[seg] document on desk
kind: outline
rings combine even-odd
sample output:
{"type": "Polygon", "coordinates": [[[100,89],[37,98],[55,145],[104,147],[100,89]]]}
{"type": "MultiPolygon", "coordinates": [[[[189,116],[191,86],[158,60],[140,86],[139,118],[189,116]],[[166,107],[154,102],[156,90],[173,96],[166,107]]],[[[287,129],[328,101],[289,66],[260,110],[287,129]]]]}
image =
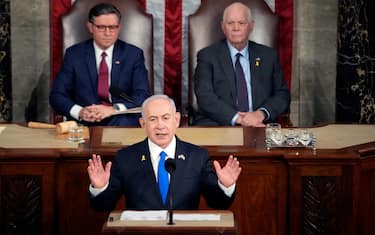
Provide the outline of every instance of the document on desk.
{"type": "Polygon", "coordinates": [[[173,220],[184,221],[220,221],[220,219],[221,219],[219,214],[215,214],[199,213],[175,213],[173,217],[175,219],[173,220]]]}
{"type": "Polygon", "coordinates": [[[122,111],[116,111],[116,112],[112,114],[112,116],[115,115],[128,114],[141,113],[142,111],[142,107],[134,107],[136,108],[132,108],[122,111]]]}
{"type": "Polygon", "coordinates": [[[149,220],[147,221],[154,220],[166,220],[167,218],[167,210],[154,210],[140,211],[126,210],[121,213],[120,220],[149,220]]]}
{"type": "MultiPolygon", "coordinates": [[[[140,211],[126,210],[121,213],[120,220],[135,221],[152,221],[159,220],[164,221],[166,220],[168,215],[168,211],[166,210],[154,210],[140,211]]],[[[220,218],[220,214],[210,213],[181,213],[175,212],[173,216],[174,220],[179,221],[220,221],[221,217],[220,218]]]]}

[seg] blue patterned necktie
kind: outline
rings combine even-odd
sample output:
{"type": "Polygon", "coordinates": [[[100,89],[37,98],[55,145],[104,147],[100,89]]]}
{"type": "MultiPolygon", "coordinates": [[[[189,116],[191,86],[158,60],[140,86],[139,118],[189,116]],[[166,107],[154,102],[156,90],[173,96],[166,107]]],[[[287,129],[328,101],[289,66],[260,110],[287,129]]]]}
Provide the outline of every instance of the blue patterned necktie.
{"type": "Polygon", "coordinates": [[[162,198],[163,204],[165,204],[167,196],[169,185],[168,173],[167,172],[164,165],[165,161],[165,158],[167,155],[163,150],[160,154],[160,158],[158,166],[158,184],[160,193],[162,198]]]}
{"type": "Polygon", "coordinates": [[[239,53],[237,53],[236,56],[237,58],[235,64],[236,79],[237,89],[237,99],[238,111],[247,112],[249,111],[249,106],[248,95],[247,86],[243,69],[240,63],[240,57],[243,56],[239,53]]]}

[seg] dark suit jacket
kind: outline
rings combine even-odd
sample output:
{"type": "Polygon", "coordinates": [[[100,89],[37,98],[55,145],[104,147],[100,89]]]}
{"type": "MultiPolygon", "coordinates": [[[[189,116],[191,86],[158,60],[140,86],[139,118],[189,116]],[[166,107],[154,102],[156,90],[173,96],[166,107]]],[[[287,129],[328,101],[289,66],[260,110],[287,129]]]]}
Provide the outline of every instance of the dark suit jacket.
{"type": "MultiPolygon", "coordinates": [[[[84,107],[93,104],[101,104],[97,91],[98,74],[96,64],[95,53],[92,39],[74,45],[66,50],[62,67],[57,77],[54,82],[50,95],[50,104],[56,112],[65,116],[69,119],[72,119],[69,112],[75,103],[84,107]]],[[[144,62],[143,51],[136,47],[121,40],[117,40],[114,46],[111,74],[111,85],[117,86],[121,90],[131,97],[140,106],[150,94],[148,75],[144,62]]],[[[138,125],[138,115],[118,115],[107,119],[100,123],[86,123],[84,124],[109,125],[124,125],[129,126],[134,125],[138,125]]],[[[112,96],[112,103],[123,103],[129,108],[135,107],[135,105],[119,97],[112,96]]]]}
{"type": "MultiPolygon", "coordinates": [[[[223,40],[198,52],[197,59],[197,65],[194,76],[195,89],[199,110],[196,115],[195,125],[229,125],[233,117],[237,111],[236,104],[236,84],[235,73],[228,46],[226,40],[223,40]]],[[[253,108],[255,110],[261,107],[266,108],[270,113],[270,118],[268,122],[275,121],[280,114],[288,111],[290,103],[290,93],[283,77],[277,52],[272,48],[249,41],[248,48],[249,48],[252,95],[253,108]],[[256,60],[259,60],[259,66],[256,66],[256,60]]]]}
{"type": "MultiPolygon", "coordinates": [[[[146,138],[144,141],[123,149],[119,150],[112,164],[110,181],[107,189],[96,197],[90,197],[91,205],[98,210],[113,210],[119,198],[125,194],[126,206],[127,209],[145,210],[146,209],[167,209],[168,205],[163,205],[154,171],[152,165],[147,140],[146,138]]],[[[169,203],[169,197],[173,194],[173,208],[186,210],[198,208],[201,194],[205,197],[207,204],[211,207],[217,209],[224,209],[228,208],[234,199],[234,193],[232,197],[227,197],[218,185],[218,179],[212,168],[207,151],[202,148],[182,141],[177,138],[175,158],[176,168],[175,172],[171,180],[167,200],[169,203]]]]}

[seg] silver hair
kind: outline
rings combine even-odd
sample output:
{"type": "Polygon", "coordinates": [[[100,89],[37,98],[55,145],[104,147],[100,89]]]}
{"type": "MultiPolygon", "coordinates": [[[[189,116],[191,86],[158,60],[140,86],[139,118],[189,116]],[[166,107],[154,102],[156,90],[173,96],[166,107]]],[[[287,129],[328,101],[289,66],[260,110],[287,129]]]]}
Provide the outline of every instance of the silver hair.
{"type": "Polygon", "coordinates": [[[159,94],[151,96],[144,101],[142,105],[142,112],[141,112],[143,119],[145,116],[145,108],[148,104],[150,102],[154,100],[163,99],[163,100],[167,100],[170,104],[171,105],[173,114],[177,113],[176,112],[176,106],[174,100],[167,96],[168,95],[162,94],[159,94]]]}
{"type": "Polygon", "coordinates": [[[224,9],[222,17],[222,21],[225,22],[227,13],[229,8],[230,8],[235,5],[239,5],[244,6],[247,10],[247,19],[249,23],[253,21],[251,10],[248,6],[240,2],[235,2],[229,5],[224,9]]]}

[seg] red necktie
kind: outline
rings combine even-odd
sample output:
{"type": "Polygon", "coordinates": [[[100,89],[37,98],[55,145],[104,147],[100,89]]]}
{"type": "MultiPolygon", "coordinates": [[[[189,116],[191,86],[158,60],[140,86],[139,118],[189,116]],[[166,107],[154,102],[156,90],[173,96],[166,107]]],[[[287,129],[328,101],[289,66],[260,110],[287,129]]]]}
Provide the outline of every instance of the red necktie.
{"type": "Polygon", "coordinates": [[[102,103],[108,105],[109,103],[109,91],[108,78],[109,80],[108,67],[105,58],[108,55],[103,51],[102,55],[101,53],[102,59],[100,63],[98,78],[98,95],[102,103]]]}
{"type": "Polygon", "coordinates": [[[237,101],[238,111],[247,112],[249,111],[249,104],[248,97],[247,86],[243,69],[240,63],[240,57],[243,56],[239,53],[236,54],[237,58],[235,64],[236,79],[237,89],[237,101]]]}

